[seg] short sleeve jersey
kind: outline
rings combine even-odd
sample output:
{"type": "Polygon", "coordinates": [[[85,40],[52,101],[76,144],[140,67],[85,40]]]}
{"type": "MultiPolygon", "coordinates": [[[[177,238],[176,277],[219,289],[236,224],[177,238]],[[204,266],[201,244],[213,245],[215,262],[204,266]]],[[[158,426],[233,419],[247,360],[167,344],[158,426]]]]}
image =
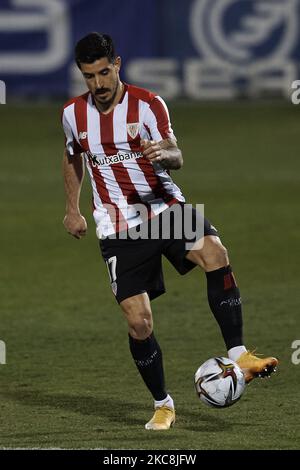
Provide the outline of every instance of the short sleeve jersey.
{"type": "Polygon", "coordinates": [[[184,198],[179,188],[173,181],[168,172],[157,163],[153,164],[143,156],[141,146],[141,139],[149,139],[159,141],[169,138],[175,139],[170,120],[168,109],[162,98],[144,89],[130,85],[124,84],[122,97],[119,102],[110,113],[104,114],[98,111],[90,92],[72,99],[65,104],[62,115],[62,122],[65,135],[66,149],[71,156],[80,153],[84,155],[86,165],[91,181],[93,192],[94,217],[97,227],[97,234],[99,238],[139,225],[144,219],[141,215],[141,206],[147,211],[148,217],[153,217],[166,209],[171,205],[179,201],[184,202],[184,198]]]}

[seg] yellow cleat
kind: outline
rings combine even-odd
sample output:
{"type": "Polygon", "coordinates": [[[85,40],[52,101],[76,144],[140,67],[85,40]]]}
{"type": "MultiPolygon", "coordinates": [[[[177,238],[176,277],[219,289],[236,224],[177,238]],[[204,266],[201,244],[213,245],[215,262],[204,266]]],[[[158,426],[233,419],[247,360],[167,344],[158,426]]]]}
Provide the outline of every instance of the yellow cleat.
{"type": "Polygon", "coordinates": [[[175,422],[175,410],[166,406],[162,406],[155,409],[155,412],[151,420],[145,425],[145,429],[150,430],[168,430],[175,422]]]}
{"type": "Polygon", "coordinates": [[[242,370],[244,374],[245,378],[245,382],[248,383],[252,380],[257,377],[269,377],[271,373],[276,372],[276,366],[278,365],[278,361],[275,357],[260,358],[255,355],[254,352],[246,351],[239,358],[236,362],[242,370]]]}

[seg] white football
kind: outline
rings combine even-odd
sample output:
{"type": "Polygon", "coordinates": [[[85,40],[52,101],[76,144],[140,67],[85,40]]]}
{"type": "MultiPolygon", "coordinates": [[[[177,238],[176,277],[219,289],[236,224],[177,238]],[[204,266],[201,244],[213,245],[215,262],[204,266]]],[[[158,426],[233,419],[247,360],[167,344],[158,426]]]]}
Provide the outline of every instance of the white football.
{"type": "Polygon", "coordinates": [[[231,406],[239,400],[245,388],[245,379],[242,371],[238,364],[228,358],[222,357],[216,357],[214,358],[210,358],[199,367],[195,374],[195,383],[196,391],[201,401],[210,406],[220,408],[231,406]]]}

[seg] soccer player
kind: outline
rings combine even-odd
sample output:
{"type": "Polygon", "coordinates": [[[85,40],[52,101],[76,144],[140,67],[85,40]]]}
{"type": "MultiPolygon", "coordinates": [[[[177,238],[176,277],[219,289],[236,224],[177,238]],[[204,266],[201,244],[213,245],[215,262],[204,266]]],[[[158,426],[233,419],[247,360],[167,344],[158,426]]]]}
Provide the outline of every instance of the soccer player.
{"type": "MultiPolygon", "coordinates": [[[[200,266],[206,274],[207,282],[208,303],[222,333],[230,359],[237,362],[244,372],[246,383],[256,377],[268,375],[275,370],[278,360],[272,357],[258,358],[246,349],[243,342],[241,297],[229,261],[227,250],[222,244],[217,231],[206,218],[202,220],[204,227],[202,238],[195,236],[193,249],[187,249],[187,236],[175,237],[174,230],[176,223],[183,222],[184,216],[169,217],[170,237],[164,237],[164,226],[156,237],[140,238],[130,236],[132,231],[149,225],[154,220],[165,223],[163,216],[176,207],[183,213],[187,206],[180,190],[170,177],[169,171],[182,168],[183,158],[172,129],[167,107],[162,98],[147,90],[123,83],[119,76],[121,58],[116,56],[112,39],[106,34],[92,33],[78,41],[75,50],[76,62],[84,78],[89,91],[81,96],[71,99],[64,107],[62,119],[66,142],[63,162],[66,199],[66,214],[64,218],[64,225],[68,233],[79,239],[86,234],[87,224],[79,209],[80,192],[84,174],[84,162],[89,173],[93,191],[94,217],[102,255],[107,265],[112,289],[128,323],[129,345],[133,359],[141,376],[153,397],[155,411],[151,420],[145,425],[146,429],[159,430],[169,429],[175,422],[175,411],[173,399],[166,390],[161,349],[154,334],[150,301],[164,292],[164,286],[161,261],[164,254],[180,274],[184,274],[196,266],[200,266]],[[146,217],[137,208],[145,208],[146,217]]],[[[193,224],[202,217],[195,209],[190,209],[193,224]]]]}

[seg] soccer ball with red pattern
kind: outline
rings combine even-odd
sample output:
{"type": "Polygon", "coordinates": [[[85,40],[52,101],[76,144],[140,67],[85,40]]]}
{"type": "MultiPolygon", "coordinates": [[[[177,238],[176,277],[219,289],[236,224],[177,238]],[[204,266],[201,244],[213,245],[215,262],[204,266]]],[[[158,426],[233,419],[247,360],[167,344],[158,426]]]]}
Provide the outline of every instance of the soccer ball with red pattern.
{"type": "Polygon", "coordinates": [[[228,358],[222,357],[216,357],[209,359],[199,367],[195,374],[195,383],[196,391],[201,401],[210,406],[218,408],[228,407],[234,404],[240,399],[245,388],[245,380],[244,375],[238,364],[228,358]]]}

